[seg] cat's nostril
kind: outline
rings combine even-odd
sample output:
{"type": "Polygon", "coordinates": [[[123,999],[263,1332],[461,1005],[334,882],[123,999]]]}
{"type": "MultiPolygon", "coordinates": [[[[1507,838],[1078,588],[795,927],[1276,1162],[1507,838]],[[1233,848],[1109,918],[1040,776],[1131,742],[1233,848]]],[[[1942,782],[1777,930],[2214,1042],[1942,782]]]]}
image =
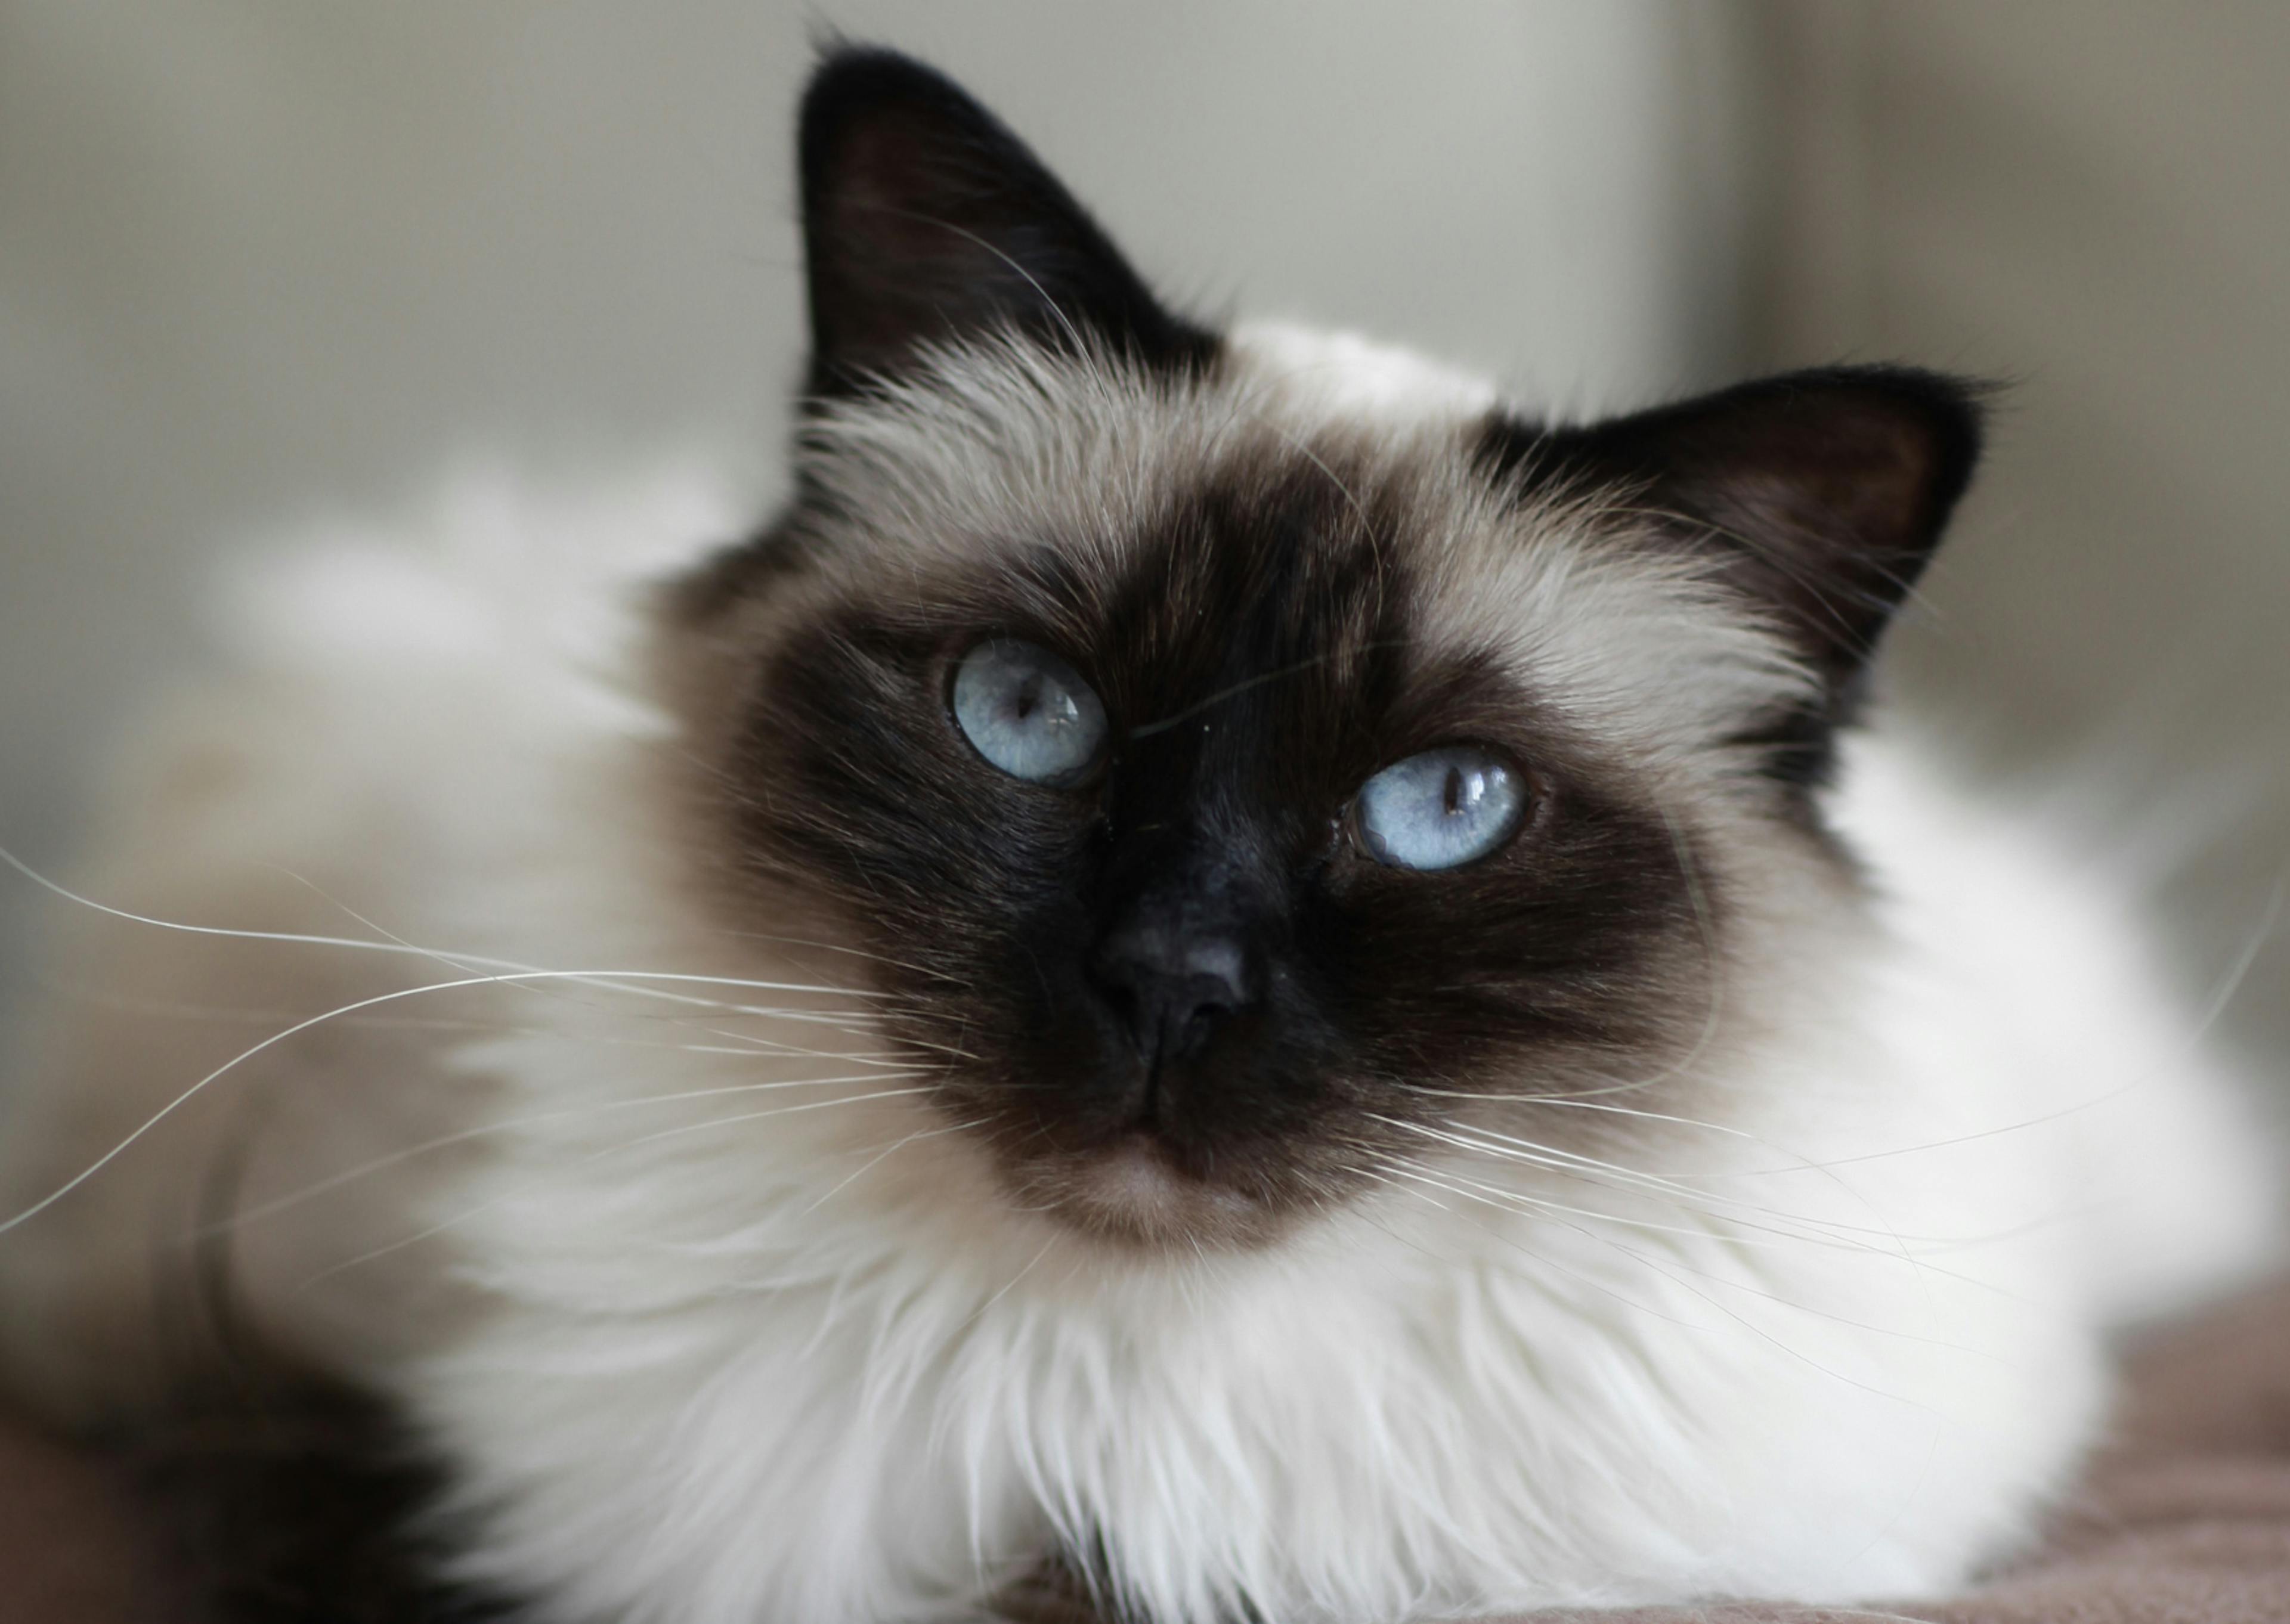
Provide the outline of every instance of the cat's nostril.
{"type": "Polygon", "coordinates": [[[1198,1052],[1221,1020],[1259,1002],[1258,976],[1247,946],[1233,935],[1186,932],[1155,924],[1119,930],[1101,941],[1090,966],[1101,993],[1128,1028],[1141,1054],[1187,1056],[1198,1052]]]}
{"type": "Polygon", "coordinates": [[[1227,989],[1221,1000],[1229,1007],[1244,998],[1248,965],[1245,951],[1238,941],[1224,935],[1189,939],[1182,946],[1178,956],[1182,973],[1197,982],[1227,989]]]}

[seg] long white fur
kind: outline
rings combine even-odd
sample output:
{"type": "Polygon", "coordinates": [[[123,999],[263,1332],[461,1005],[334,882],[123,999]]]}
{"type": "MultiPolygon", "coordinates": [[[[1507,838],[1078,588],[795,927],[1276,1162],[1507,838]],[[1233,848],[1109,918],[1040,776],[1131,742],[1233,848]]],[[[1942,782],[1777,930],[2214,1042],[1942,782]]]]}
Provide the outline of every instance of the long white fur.
{"type": "MultiPolygon", "coordinates": [[[[1737,1593],[1838,1601],[1934,1591],[2022,1537],[2102,1424],[2104,1328],[2231,1277],[2270,1242],[2270,1179],[2221,1063],[2148,958],[2130,900],[2043,827],[1959,794],[1911,740],[1856,742],[1833,812],[1873,876],[1874,918],[1760,844],[1708,738],[1726,708],[1803,679],[1777,645],[1685,569],[1619,568],[1561,508],[1525,550],[1493,497],[1451,478],[1417,492],[1454,561],[1431,580],[1450,636],[1502,648],[1581,722],[1739,836],[1730,883],[1754,901],[1682,1078],[1631,1077],[1542,1106],[1549,1131],[1422,1130],[1421,1156],[1371,1198],[1259,1253],[1116,1258],[1008,1202],[814,946],[719,930],[677,873],[676,732],[639,676],[640,582],[725,536],[734,508],[694,476],[554,499],[467,482],[409,536],[326,532],[260,581],[237,678],[182,702],[152,745],[92,887],[105,901],[183,920],[359,936],[424,952],[270,948],[103,924],[140,944],[96,967],[151,996],[268,1007],[291,976],[309,1011],[512,965],[571,975],[473,989],[467,1029],[321,1028],[210,1085],[200,1108],[261,1076],[295,1107],[259,1129],[188,1107],[135,1180],[101,1178],[0,1239],[5,1346],[19,1386],[68,1413],[138,1403],[150,1242],[183,1228],[191,1172],[242,1128],[259,1143],[239,1258],[271,1332],[398,1394],[454,1464],[484,1532],[469,1568],[545,1598],[552,1619],[660,1624],[959,1618],[1058,1540],[1104,1553],[1123,1600],[1163,1624],[1212,1624],[1245,1597],[1269,1620],[1369,1621],[1737,1593]],[[1625,1129],[1586,1153],[1585,1118],[1625,1129]]],[[[881,540],[867,569],[1032,527],[1110,548],[1173,476],[1246,436],[1355,436],[1396,479],[1492,393],[1399,352],[1283,329],[1243,333],[1229,391],[1206,402],[1069,375],[1014,352],[949,363],[938,384],[835,419],[812,453],[881,540]]],[[[208,1040],[67,1012],[12,1108],[4,1195],[25,1206],[262,1029],[208,1040]]]]}

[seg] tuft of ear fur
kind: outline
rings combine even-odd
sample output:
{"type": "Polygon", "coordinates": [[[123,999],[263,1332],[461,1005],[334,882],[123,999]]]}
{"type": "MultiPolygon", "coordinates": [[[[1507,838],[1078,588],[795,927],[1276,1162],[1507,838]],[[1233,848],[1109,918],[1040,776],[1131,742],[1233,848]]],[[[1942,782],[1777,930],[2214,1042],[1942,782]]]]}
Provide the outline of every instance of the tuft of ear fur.
{"type": "Polygon", "coordinates": [[[870,46],[831,50],[815,73],[802,104],[798,143],[813,340],[811,387],[815,395],[845,393],[899,367],[927,343],[1014,329],[1039,341],[1077,350],[1094,344],[1150,364],[1197,364],[1214,350],[1213,337],[1166,311],[1081,205],[1004,124],[943,75],[900,53],[870,46]]]}
{"type": "Polygon", "coordinates": [[[1923,572],[1972,476],[1982,438],[1978,387],[1910,367],[1862,366],[1813,370],[1750,382],[1693,400],[1594,425],[1547,431],[1505,420],[1493,427],[1487,448],[1494,468],[1598,488],[1621,488],[1667,540],[1714,556],[1723,576],[1772,614],[1824,684],[1818,707],[1771,725],[1777,775],[1808,782],[1825,772],[1830,730],[1850,717],[1883,631],[1923,572]]]}
{"type": "Polygon", "coordinates": [[[1866,665],[1891,617],[1920,576],[1971,476],[1981,441],[1977,391],[1963,382],[1924,371],[1894,367],[1840,367],[1793,373],[1734,387],[1698,399],[1550,436],[1545,452],[1553,466],[1633,484],[1667,530],[1690,543],[1723,548],[1732,579],[1779,612],[1810,661],[1835,684],[1848,684],[1866,665]]]}

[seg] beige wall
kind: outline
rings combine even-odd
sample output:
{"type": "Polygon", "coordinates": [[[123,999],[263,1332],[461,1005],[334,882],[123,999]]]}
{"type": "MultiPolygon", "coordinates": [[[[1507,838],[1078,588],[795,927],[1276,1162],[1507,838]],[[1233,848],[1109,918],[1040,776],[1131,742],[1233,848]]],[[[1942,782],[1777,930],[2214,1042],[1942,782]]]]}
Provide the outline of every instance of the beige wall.
{"type": "MultiPolygon", "coordinates": [[[[2103,817],[2191,852],[2170,893],[2195,979],[2216,982],[2265,924],[2271,891],[2290,869],[2290,8],[2276,1],[2125,5],[2083,0],[1792,0],[1767,11],[1782,227],[1770,252],[1761,349],[1776,364],[1846,356],[1914,358],[2006,380],[1990,463],[1918,616],[1897,645],[1902,687],[2005,763],[2081,761],[2103,817]]],[[[2267,1045],[2276,1070],[2290,1050],[2290,921],[2266,940],[2228,1012],[2232,1028],[2267,1045]]]]}

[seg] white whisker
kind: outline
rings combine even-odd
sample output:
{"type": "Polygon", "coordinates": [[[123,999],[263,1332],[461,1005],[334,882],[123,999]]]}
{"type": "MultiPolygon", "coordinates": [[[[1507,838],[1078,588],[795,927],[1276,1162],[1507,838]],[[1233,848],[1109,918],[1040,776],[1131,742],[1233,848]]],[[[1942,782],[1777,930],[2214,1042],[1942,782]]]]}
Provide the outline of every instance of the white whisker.
{"type": "Polygon", "coordinates": [[[593,1104],[501,1119],[401,1148],[321,1180],[188,1232],[187,1238],[196,1239],[257,1222],[356,1180],[436,1151],[529,1127],[691,1100],[779,1090],[877,1082],[887,1076],[925,1075],[911,1070],[904,1073],[875,1072],[829,1077],[782,1080],[691,1090],[593,1104]]]}
{"type": "MultiPolygon", "coordinates": [[[[581,1159],[584,1164],[660,1140],[765,1118],[887,1098],[928,1093],[932,1091],[925,1087],[885,1091],[720,1118],[615,1142],[581,1159]]],[[[304,1278],[293,1289],[299,1293],[343,1273],[437,1236],[498,1207],[524,1192],[510,1189],[395,1241],[340,1261],[304,1278]]]]}
{"type": "Polygon", "coordinates": [[[87,1181],[188,1101],[247,1060],[301,1033],[343,1016],[407,998],[471,987],[556,979],[581,980],[606,977],[617,980],[715,982],[720,978],[669,972],[525,971],[467,978],[385,992],[307,1018],[243,1051],[185,1089],[83,1170],[51,1193],[0,1223],[0,1234],[4,1234],[44,1211],[87,1181]]]}
{"type": "MultiPolygon", "coordinates": [[[[555,977],[600,983],[654,981],[716,985],[757,990],[879,999],[888,995],[849,987],[781,982],[698,973],[622,970],[575,972],[547,970],[522,962],[467,953],[446,954],[440,949],[399,941],[202,925],[144,915],[108,905],[77,893],[26,865],[4,847],[0,847],[0,862],[60,898],[108,916],[162,930],[205,936],[292,945],[335,947],[386,955],[420,956],[510,973],[490,978],[504,981],[555,977]]],[[[476,978],[451,985],[474,985],[488,978],[476,978]]],[[[652,989],[634,987],[623,989],[650,993],[652,989]]]]}
{"type": "Polygon", "coordinates": [[[700,1132],[744,1123],[891,1098],[910,1097],[933,1092],[927,1085],[909,1088],[886,1090],[751,1113],[744,1113],[694,1124],[689,1124],[623,1140],[610,1148],[614,1151],[696,1132],[700,1132]]]}

